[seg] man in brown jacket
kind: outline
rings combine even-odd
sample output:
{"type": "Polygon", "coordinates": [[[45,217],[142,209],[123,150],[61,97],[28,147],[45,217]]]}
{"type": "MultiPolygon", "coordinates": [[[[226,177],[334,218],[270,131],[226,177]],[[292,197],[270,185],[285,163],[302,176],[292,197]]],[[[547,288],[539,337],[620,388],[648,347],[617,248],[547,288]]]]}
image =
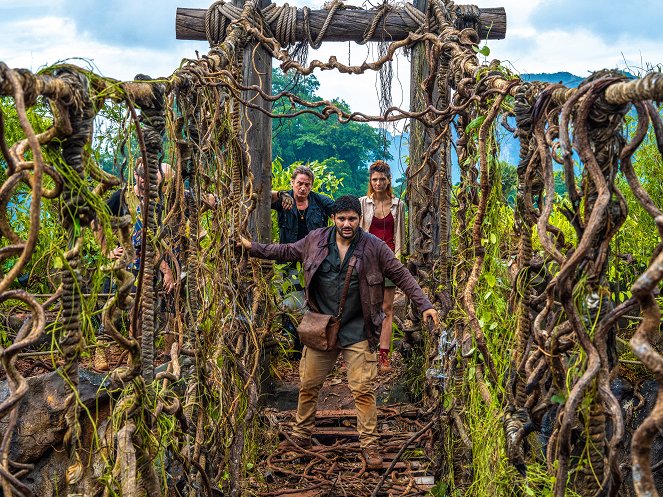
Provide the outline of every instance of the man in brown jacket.
{"type": "MultiPolygon", "coordinates": [[[[348,370],[348,384],[353,396],[357,412],[357,427],[362,453],[369,469],[380,469],[382,465],[377,427],[377,411],[373,382],[377,374],[377,352],[384,313],[382,309],[385,276],[395,282],[416,305],[425,320],[430,318],[437,326],[439,317],[432,305],[408,270],[395,258],[394,254],[383,241],[359,228],[361,208],[358,198],[348,195],[337,199],[332,210],[333,226],[312,231],[304,239],[288,244],[261,244],[242,238],[241,243],[251,256],[286,261],[301,261],[303,266],[307,301],[315,303],[320,312],[334,316],[339,307],[349,260],[354,256],[356,264],[352,272],[341,319],[337,348],[330,351],[322,351],[304,347],[300,367],[301,382],[295,428],[290,438],[295,445],[305,449],[311,447],[311,434],[314,426],[318,394],[325,379],[333,367],[339,354],[342,353],[348,370]]],[[[294,448],[291,442],[286,439],[281,448],[294,448]]]]}

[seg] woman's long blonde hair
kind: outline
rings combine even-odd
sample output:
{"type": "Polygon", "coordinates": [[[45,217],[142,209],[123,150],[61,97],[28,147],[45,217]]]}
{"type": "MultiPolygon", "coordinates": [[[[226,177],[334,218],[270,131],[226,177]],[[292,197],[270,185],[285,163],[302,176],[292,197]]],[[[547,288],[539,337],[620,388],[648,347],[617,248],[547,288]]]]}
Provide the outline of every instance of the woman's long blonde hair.
{"type": "Polygon", "coordinates": [[[392,177],[390,167],[384,160],[378,160],[369,166],[369,176],[367,196],[371,198],[373,197],[374,191],[370,180],[373,173],[382,173],[388,178],[389,182],[387,188],[387,193],[390,199],[394,197],[392,187],[391,181],[392,177]]]}

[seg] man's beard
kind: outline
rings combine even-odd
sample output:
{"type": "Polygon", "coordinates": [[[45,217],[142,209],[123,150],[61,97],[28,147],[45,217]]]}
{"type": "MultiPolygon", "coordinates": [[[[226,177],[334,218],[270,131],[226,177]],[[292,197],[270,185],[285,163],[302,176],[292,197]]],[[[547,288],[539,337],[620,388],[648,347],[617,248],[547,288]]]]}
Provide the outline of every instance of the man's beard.
{"type": "Polygon", "coordinates": [[[357,232],[357,229],[351,229],[351,234],[347,234],[337,227],[336,228],[337,232],[342,238],[347,239],[353,239],[357,232]]]}

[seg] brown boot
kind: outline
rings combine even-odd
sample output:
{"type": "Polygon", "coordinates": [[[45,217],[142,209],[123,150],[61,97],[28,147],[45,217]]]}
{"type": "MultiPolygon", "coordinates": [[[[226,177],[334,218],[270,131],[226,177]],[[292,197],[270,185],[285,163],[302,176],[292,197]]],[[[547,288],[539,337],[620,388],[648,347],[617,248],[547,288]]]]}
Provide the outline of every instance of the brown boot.
{"type": "Polygon", "coordinates": [[[383,459],[381,455],[377,446],[370,446],[362,449],[362,455],[366,462],[367,469],[373,470],[382,469],[383,459]]]}
{"type": "Polygon", "coordinates": [[[98,347],[94,349],[94,354],[93,365],[95,370],[100,371],[108,371],[108,360],[106,357],[106,347],[98,347]]]}

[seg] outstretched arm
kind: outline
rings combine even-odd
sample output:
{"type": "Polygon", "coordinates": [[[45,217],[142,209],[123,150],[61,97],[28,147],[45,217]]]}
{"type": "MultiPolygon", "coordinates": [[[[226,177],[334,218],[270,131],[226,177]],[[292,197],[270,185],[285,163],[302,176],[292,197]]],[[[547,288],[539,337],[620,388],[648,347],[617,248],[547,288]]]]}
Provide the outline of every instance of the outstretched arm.
{"type": "Polygon", "coordinates": [[[265,244],[253,242],[242,236],[241,235],[240,240],[241,247],[249,251],[250,256],[266,259],[270,259],[284,261],[301,261],[306,241],[306,238],[290,244],[265,244]]]}
{"type": "Polygon", "coordinates": [[[395,256],[384,243],[379,252],[385,269],[385,275],[393,281],[415,304],[420,312],[422,312],[424,320],[431,319],[435,325],[439,325],[439,319],[438,314],[430,301],[426,296],[415,279],[407,269],[395,256]]]}

